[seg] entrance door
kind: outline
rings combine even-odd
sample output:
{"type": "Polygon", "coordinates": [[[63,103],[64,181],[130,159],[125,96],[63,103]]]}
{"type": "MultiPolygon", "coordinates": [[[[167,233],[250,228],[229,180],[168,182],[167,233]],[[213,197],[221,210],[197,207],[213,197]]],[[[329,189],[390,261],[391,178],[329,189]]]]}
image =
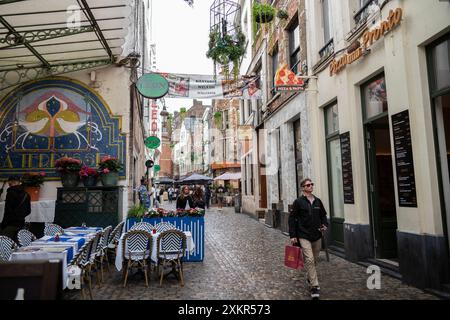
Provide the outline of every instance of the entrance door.
{"type": "Polygon", "coordinates": [[[387,259],[396,259],[398,255],[397,252],[397,236],[396,238],[397,224],[395,194],[393,163],[391,149],[389,125],[389,117],[386,115],[365,125],[366,137],[366,144],[368,160],[368,165],[370,204],[372,216],[372,224],[376,258],[387,259]]]}

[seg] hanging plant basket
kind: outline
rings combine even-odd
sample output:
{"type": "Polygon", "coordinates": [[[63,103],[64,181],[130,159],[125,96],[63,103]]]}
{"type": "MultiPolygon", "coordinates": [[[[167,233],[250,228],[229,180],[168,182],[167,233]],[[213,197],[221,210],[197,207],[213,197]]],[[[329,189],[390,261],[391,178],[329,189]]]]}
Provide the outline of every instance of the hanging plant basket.
{"type": "Polygon", "coordinates": [[[264,4],[256,3],[253,6],[253,15],[255,22],[262,24],[266,23],[270,23],[274,18],[276,14],[276,12],[275,8],[268,4],[264,4]]]}
{"type": "Polygon", "coordinates": [[[287,11],[280,9],[282,10],[278,10],[277,15],[278,18],[282,20],[285,20],[289,18],[289,15],[287,11]]]}
{"type": "Polygon", "coordinates": [[[214,113],[214,119],[216,126],[216,127],[220,127],[220,125],[222,122],[222,113],[218,111],[214,113]]]}
{"type": "Polygon", "coordinates": [[[222,35],[216,27],[215,29],[210,32],[209,38],[209,49],[206,56],[214,61],[214,75],[216,75],[217,66],[220,66],[225,77],[227,80],[229,78],[230,70],[230,63],[234,64],[232,69],[235,80],[239,74],[240,62],[242,57],[245,53],[245,45],[246,39],[244,34],[239,29],[234,36],[226,34],[222,35]]]}

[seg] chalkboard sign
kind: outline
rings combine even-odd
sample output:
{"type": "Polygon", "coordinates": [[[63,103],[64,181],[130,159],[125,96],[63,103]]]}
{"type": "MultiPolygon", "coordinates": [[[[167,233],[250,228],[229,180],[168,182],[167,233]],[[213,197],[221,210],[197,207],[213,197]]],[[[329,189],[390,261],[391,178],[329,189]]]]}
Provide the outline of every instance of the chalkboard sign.
{"type": "Polygon", "coordinates": [[[417,207],[417,201],[414,169],[412,147],[409,118],[409,111],[407,110],[392,116],[392,120],[394,144],[397,175],[397,183],[399,203],[399,207],[417,207]]]}
{"type": "Polygon", "coordinates": [[[350,136],[350,132],[348,132],[340,135],[341,152],[342,172],[343,183],[344,201],[345,204],[354,204],[354,194],[353,179],[352,166],[351,149],[350,136]]]}

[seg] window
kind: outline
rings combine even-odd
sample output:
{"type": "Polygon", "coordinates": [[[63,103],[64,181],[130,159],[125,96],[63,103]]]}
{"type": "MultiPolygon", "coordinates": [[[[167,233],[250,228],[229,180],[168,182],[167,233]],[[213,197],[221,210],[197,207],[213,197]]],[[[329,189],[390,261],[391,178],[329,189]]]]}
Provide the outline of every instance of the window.
{"type": "Polygon", "coordinates": [[[272,95],[274,95],[276,94],[275,87],[275,78],[279,63],[278,62],[278,55],[279,57],[278,50],[278,46],[276,46],[272,53],[271,57],[272,67],[272,91],[271,89],[272,95]]]}
{"type": "Polygon", "coordinates": [[[433,91],[439,91],[446,88],[450,87],[450,39],[446,39],[440,43],[430,49],[431,62],[431,66],[434,77],[431,79],[432,83],[432,87],[433,91]]]}
{"type": "Polygon", "coordinates": [[[324,44],[326,44],[330,42],[333,37],[332,36],[332,24],[331,11],[330,0],[322,0],[322,16],[323,20],[324,36],[324,44]]]}
{"type": "Polygon", "coordinates": [[[227,110],[225,110],[223,114],[224,115],[223,119],[224,117],[224,124],[223,128],[228,129],[229,129],[229,111],[227,110]]]}
{"type": "Polygon", "coordinates": [[[278,194],[279,202],[281,202],[283,198],[282,178],[282,163],[281,154],[282,156],[281,147],[281,130],[279,129],[276,130],[278,131],[276,136],[277,140],[277,144],[278,168],[278,177],[277,175],[278,181],[278,194]]]}
{"type": "Polygon", "coordinates": [[[384,75],[379,77],[363,86],[364,97],[365,111],[365,118],[366,120],[381,114],[388,111],[388,107],[386,85],[384,75]]]}
{"type": "Polygon", "coordinates": [[[289,61],[291,70],[296,74],[298,73],[298,65],[301,59],[300,58],[300,30],[299,26],[298,21],[290,28],[289,33],[289,61]]]}
{"type": "Polygon", "coordinates": [[[342,170],[341,151],[339,131],[338,106],[336,103],[325,109],[326,144],[327,146],[328,172],[331,214],[332,218],[344,219],[344,197],[343,193],[342,170]]]}

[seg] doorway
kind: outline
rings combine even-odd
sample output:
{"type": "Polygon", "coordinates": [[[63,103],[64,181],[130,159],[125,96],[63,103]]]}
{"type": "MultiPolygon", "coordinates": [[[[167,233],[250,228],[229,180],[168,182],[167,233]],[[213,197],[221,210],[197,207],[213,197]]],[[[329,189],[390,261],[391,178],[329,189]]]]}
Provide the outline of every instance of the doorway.
{"type": "Polygon", "coordinates": [[[376,259],[386,259],[396,261],[398,257],[397,244],[397,223],[393,160],[390,136],[390,124],[389,119],[386,87],[384,75],[381,75],[368,82],[362,89],[363,97],[365,143],[367,160],[368,189],[369,199],[369,206],[374,249],[376,259]]]}

